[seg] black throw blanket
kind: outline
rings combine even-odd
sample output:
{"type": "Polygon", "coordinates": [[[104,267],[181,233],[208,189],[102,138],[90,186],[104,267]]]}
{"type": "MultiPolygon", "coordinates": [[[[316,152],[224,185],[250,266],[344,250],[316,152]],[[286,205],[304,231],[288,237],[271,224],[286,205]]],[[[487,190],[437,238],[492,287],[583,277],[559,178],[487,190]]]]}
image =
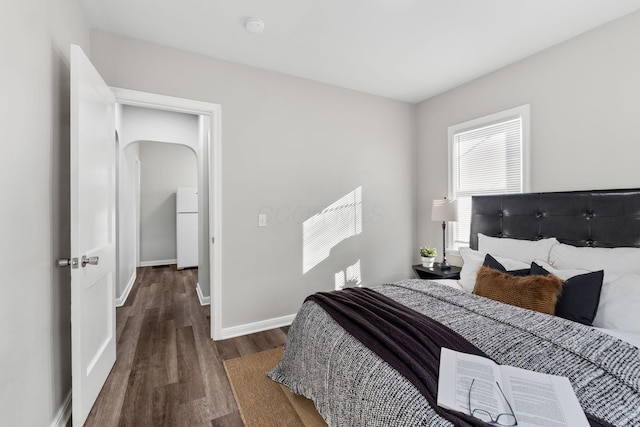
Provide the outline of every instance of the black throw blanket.
{"type": "MultiPolygon", "coordinates": [[[[457,351],[489,358],[485,353],[456,332],[434,320],[403,305],[369,288],[347,288],[340,291],[315,293],[306,298],[322,307],[340,326],[384,360],[406,378],[417,388],[437,414],[458,426],[487,426],[491,425],[469,415],[437,406],[437,392],[439,365],[441,348],[446,347],[457,351]]],[[[587,414],[591,426],[608,426],[609,424],[587,414]]]]}

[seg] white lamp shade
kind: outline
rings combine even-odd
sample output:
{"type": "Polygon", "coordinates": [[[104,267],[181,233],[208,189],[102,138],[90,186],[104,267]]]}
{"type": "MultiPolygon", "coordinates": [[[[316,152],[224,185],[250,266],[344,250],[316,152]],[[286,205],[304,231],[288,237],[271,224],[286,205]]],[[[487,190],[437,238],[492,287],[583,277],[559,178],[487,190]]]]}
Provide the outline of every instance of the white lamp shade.
{"type": "Polygon", "coordinates": [[[433,201],[432,208],[432,212],[431,221],[458,221],[458,205],[457,200],[443,199],[437,199],[433,201]]]}

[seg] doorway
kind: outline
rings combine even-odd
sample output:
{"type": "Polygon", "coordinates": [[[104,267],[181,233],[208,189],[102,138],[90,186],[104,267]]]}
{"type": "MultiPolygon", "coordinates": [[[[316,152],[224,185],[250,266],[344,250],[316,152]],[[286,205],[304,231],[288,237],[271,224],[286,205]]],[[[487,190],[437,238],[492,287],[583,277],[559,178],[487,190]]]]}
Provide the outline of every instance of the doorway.
{"type": "Polygon", "coordinates": [[[139,205],[135,215],[130,215],[133,221],[129,228],[133,231],[136,225],[139,232],[132,232],[131,236],[139,235],[137,249],[138,267],[148,267],[177,264],[177,269],[199,267],[199,228],[198,223],[203,221],[198,204],[198,169],[197,154],[188,146],[178,143],[150,141],[136,141],[126,146],[123,154],[126,173],[140,162],[140,175],[132,175],[132,194],[121,194],[123,199],[131,195],[129,205],[139,205]],[[135,184],[139,181],[139,191],[135,184]]]}
{"type": "MultiPolygon", "coordinates": [[[[220,340],[221,330],[221,304],[220,297],[222,236],[221,231],[221,158],[220,105],[123,89],[111,88],[120,107],[116,110],[116,122],[122,121],[123,108],[135,107],[160,112],[182,113],[186,116],[197,116],[197,140],[190,146],[196,154],[198,167],[198,187],[200,211],[199,220],[199,261],[198,265],[200,286],[199,295],[201,303],[210,303],[211,317],[211,338],[220,340]]],[[[121,152],[136,139],[135,134],[130,134],[130,138],[121,134],[121,152]]],[[[168,142],[175,142],[176,138],[167,137],[172,140],[152,135],[137,140],[146,140],[168,142]]],[[[130,241],[118,254],[118,259],[125,261],[134,259],[134,257],[125,257],[123,251],[131,247],[130,241]]],[[[160,131],[163,126],[156,126],[153,131],[160,131]]],[[[123,223],[120,217],[120,233],[123,223]]],[[[127,286],[131,279],[125,279],[127,286]]],[[[122,264],[117,268],[120,272],[122,264]]],[[[122,173],[121,166],[118,174],[122,173]]]]}

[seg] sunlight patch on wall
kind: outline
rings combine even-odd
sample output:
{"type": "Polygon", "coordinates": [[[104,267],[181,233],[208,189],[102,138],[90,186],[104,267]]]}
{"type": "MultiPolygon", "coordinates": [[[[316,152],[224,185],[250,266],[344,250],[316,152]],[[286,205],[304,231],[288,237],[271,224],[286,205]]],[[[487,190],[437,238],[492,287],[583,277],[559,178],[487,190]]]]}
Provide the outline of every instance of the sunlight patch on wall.
{"type": "Polygon", "coordinates": [[[348,287],[360,287],[362,282],[361,275],[360,259],[356,263],[348,267],[347,267],[346,271],[340,271],[335,274],[335,290],[339,290],[348,287]]]}
{"type": "Polygon", "coordinates": [[[344,240],[362,233],[362,186],[354,190],[327,207],[317,214],[303,222],[303,275],[309,271],[325,259],[329,257],[331,249],[344,240]]]}
{"type": "Polygon", "coordinates": [[[344,288],[346,283],[345,274],[346,273],[342,270],[336,273],[335,274],[335,290],[340,290],[344,288]]]}

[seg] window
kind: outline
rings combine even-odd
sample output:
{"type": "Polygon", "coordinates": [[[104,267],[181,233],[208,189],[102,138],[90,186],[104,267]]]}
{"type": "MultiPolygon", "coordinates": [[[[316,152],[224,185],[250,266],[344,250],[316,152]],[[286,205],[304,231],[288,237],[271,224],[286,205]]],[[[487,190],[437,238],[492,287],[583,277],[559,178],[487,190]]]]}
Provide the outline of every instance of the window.
{"type": "Polygon", "coordinates": [[[471,211],[471,196],[475,195],[521,193],[528,190],[528,153],[530,109],[529,105],[525,105],[449,127],[449,196],[458,200],[459,222],[451,224],[449,240],[456,249],[461,246],[468,246],[470,233],[471,211]]]}

